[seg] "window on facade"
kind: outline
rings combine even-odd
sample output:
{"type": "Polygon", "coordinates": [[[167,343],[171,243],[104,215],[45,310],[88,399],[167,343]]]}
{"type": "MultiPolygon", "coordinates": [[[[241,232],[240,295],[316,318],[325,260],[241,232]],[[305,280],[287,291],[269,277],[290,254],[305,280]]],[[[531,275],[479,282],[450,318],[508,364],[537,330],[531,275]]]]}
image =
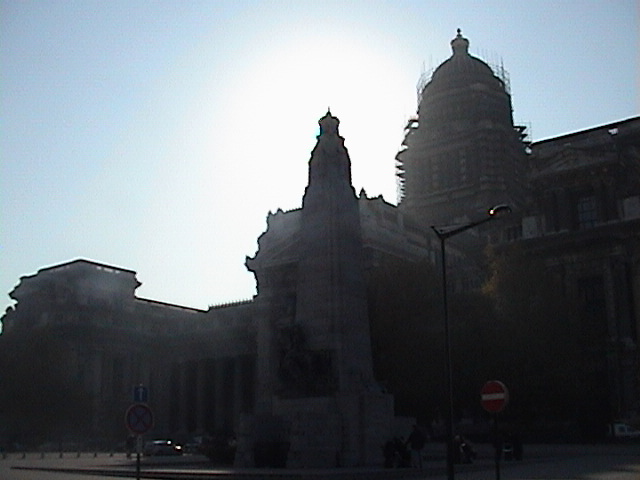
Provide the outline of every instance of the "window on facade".
{"type": "Polygon", "coordinates": [[[76,380],[77,384],[82,385],[84,385],[86,377],[87,363],[84,359],[80,358],[79,359],[76,374],[76,380]]]}
{"type": "Polygon", "coordinates": [[[459,181],[460,169],[459,162],[455,160],[452,160],[445,166],[444,170],[443,181],[445,188],[455,188],[459,186],[459,181]]]}
{"type": "Polygon", "coordinates": [[[632,287],[634,281],[633,278],[633,266],[629,263],[625,263],[625,269],[626,285],[624,285],[622,289],[627,293],[627,303],[629,310],[627,317],[628,321],[625,329],[628,333],[631,339],[636,343],[638,342],[638,330],[633,320],[636,318],[632,287]]]}
{"type": "Polygon", "coordinates": [[[459,151],[459,166],[460,184],[466,184],[469,179],[468,175],[467,160],[464,150],[459,151]]]}
{"type": "Polygon", "coordinates": [[[579,197],[577,206],[578,222],[578,227],[581,229],[591,228],[595,226],[598,220],[597,205],[596,197],[592,195],[579,197]]]}
{"type": "Polygon", "coordinates": [[[606,304],[604,281],[602,276],[584,277],[578,281],[578,296],[581,321],[583,345],[587,347],[592,347],[600,344],[606,340],[608,331],[607,325],[606,304]]]}
{"type": "Polygon", "coordinates": [[[112,393],[115,398],[117,398],[123,393],[124,389],[124,360],[121,358],[114,358],[112,366],[112,393]]]}
{"type": "Polygon", "coordinates": [[[504,232],[505,234],[505,240],[508,241],[514,241],[519,239],[522,238],[522,225],[520,224],[518,225],[511,226],[507,228],[506,228],[504,232]]]}
{"type": "Polygon", "coordinates": [[[436,189],[436,190],[440,188],[439,161],[435,159],[430,162],[430,167],[431,185],[432,189],[436,189]]]}
{"type": "Polygon", "coordinates": [[[562,205],[561,194],[560,192],[554,192],[550,200],[550,208],[547,214],[547,222],[550,231],[556,232],[560,230],[560,205],[562,205]]]}

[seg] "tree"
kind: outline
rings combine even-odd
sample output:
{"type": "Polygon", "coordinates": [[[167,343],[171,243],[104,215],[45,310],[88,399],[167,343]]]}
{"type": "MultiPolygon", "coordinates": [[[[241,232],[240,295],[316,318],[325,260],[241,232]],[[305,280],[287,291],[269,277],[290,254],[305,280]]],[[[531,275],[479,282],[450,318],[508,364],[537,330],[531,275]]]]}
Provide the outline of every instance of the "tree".
{"type": "Polygon", "coordinates": [[[494,357],[491,361],[499,376],[510,388],[513,400],[508,411],[510,416],[531,425],[546,421],[556,422],[573,419],[580,394],[581,374],[579,349],[575,341],[576,333],[572,304],[564,295],[562,282],[545,264],[543,259],[527,253],[516,246],[499,252],[490,251],[490,277],[483,292],[494,301],[496,312],[496,321],[493,333],[496,347],[494,357]]]}
{"type": "MultiPolygon", "coordinates": [[[[445,413],[448,400],[445,384],[444,325],[443,321],[441,277],[434,265],[425,261],[416,263],[392,257],[386,257],[371,271],[369,281],[369,306],[374,363],[377,378],[394,394],[398,413],[417,417],[423,423],[441,418],[445,413]]],[[[478,346],[475,342],[482,334],[484,326],[491,323],[491,304],[485,297],[476,293],[452,293],[449,298],[454,372],[454,389],[461,394],[456,396],[456,411],[460,414],[470,408],[470,401],[476,402],[477,396],[474,385],[479,381],[475,378],[477,360],[476,353],[478,346]],[[469,399],[473,391],[473,401],[469,399]]]]}
{"type": "MultiPolygon", "coordinates": [[[[573,306],[565,297],[560,279],[550,274],[543,260],[515,248],[499,252],[489,251],[489,278],[482,291],[449,292],[449,311],[455,415],[479,418],[485,415],[480,405],[479,392],[485,382],[493,379],[503,381],[510,389],[512,401],[503,415],[505,419],[530,429],[542,423],[556,423],[575,419],[576,405],[579,401],[582,378],[581,362],[578,346],[571,339],[576,338],[573,306]]],[[[415,263],[387,256],[371,271],[369,278],[369,303],[374,364],[377,378],[395,395],[398,414],[416,416],[424,422],[433,420],[444,414],[448,400],[444,386],[444,344],[441,278],[434,266],[426,262],[415,263]]]]}
{"type": "Polygon", "coordinates": [[[395,397],[398,414],[424,416],[437,408],[437,400],[431,395],[434,383],[441,381],[441,369],[436,368],[442,357],[440,335],[435,323],[439,317],[435,307],[439,296],[436,284],[436,276],[431,265],[425,262],[415,263],[393,257],[383,257],[369,275],[369,306],[374,366],[377,378],[395,397]]]}

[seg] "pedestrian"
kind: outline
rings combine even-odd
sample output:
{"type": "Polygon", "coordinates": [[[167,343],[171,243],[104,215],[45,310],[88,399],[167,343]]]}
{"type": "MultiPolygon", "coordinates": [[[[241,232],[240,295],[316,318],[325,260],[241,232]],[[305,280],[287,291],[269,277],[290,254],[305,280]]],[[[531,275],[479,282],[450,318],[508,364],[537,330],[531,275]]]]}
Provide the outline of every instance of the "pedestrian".
{"type": "Polygon", "coordinates": [[[476,454],[471,444],[467,439],[460,435],[460,449],[461,459],[462,463],[473,463],[473,461],[476,457],[476,454]]]}
{"type": "Polygon", "coordinates": [[[512,442],[513,444],[513,451],[514,459],[520,462],[523,458],[523,446],[522,441],[519,435],[514,433],[512,442]]]}
{"type": "Polygon", "coordinates": [[[422,450],[426,442],[426,436],[418,426],[419,425],[414,425],[412,431],[407,440],[407,444],[411,451],[411,467],[422,469],[422,450]]]}
{"type": "Polygon", "coordinates": [[[385,461],[384,462],[384,468],[394,468],[395,464],[396,447],[394,442],[391,438],[383,445],[383,452],[385,461]]]}
{"type": "Polygon", "coordinates": [[[401,437],[395,437],[394,441],[396,452],[396,456],[397,460],[396,463],[398,467],[403,468],[410,467],[411,461],[411,455],[409,450],[408,450],[406,441],[401,437]]]}
{"type": "Polygon", "coordinates": [[[130,434],[127,438],[126,443],[126,457],[130,459],[135,448],[136,440],[135,436],[131,435],[130,434]]]}

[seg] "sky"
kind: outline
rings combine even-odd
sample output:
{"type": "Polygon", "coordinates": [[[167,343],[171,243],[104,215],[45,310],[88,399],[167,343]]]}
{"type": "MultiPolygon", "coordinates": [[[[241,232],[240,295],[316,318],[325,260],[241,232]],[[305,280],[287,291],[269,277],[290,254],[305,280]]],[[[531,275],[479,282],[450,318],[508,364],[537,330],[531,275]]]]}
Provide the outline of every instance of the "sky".
{"type": "Polygon", "coordinates": [[[420,76],[451,56],[450,42],[459,27],[470,42],[470,53],[492,64],[502,65],[509,72],[515,123],[528,125],[535,141],[639,115],[639,9],[636,0],[487,1],[371,0],[367,1],[135,0],[32,1],[0,0],[0,293],[4,308],[15,303],[7,296],[23,275],[32,275],[41,268],[81,258],[136,271],[141,284],[136,296],[197,308],[249,299],[256,293],[255,278],[244,266],[245,258],[254,255],[269,212],[299,208],[307,181],[308,162],[318,134],[318,120],[328,109],[341,120],[340,129],[351,158],[354,189],[396,203],[395,160],[407,119],[416,113],[416,86],[420,76]]]}

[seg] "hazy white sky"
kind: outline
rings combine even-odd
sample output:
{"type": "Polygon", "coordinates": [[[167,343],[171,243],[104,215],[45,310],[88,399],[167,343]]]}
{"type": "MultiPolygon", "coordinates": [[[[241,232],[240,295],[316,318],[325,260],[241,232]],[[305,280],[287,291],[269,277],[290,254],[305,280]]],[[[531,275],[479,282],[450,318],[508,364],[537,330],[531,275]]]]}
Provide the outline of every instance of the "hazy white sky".
{"type": "Polygon", "coordinates": [[[351,155],[354,187],[396,203],[394,157],[401,141],[403,124],[416,111],[416,83],[422,71],[436,66],[450,55],[449,43],[459,27],[470,41],[470,52],[491,63],[502,63],[510,75],[515,121],[530,125],[534,141],[639,115],[639,29],[637,0],[511,1],[400,1],[136,1],[29,1],[1,0],[0,9],[0,289],[5,306],[13,302],[6,295],[22,277],[41,268],[81,257],[137,271],[140,282],[139,296],[198,308],[251,297],[255,292],[254,278],[244,267],[245,256],[253,256],[269,210],[299,208],[307,179],[307,163],[318,132],[317,120],[331,107],[351,155]]]}

